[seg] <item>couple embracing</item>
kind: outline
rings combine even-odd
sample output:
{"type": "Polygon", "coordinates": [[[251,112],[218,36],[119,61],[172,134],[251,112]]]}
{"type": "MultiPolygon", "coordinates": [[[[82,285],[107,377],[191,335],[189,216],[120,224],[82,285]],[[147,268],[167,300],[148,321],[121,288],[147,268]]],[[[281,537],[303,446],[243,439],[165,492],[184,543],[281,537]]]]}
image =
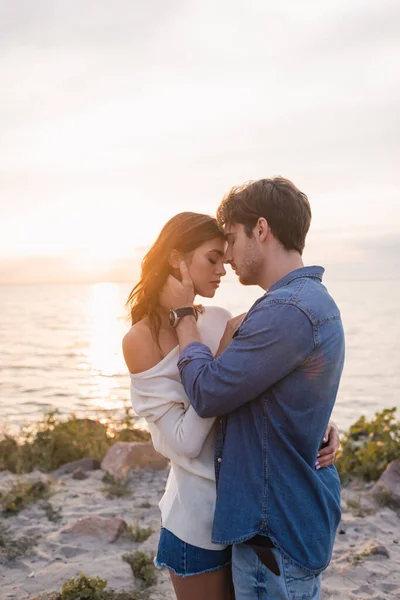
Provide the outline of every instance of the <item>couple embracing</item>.
{"type": "Polygon", "coordinates": [[[131,380],[131,397],[135,412],[146,419],[156,450],[172,461],[166,489],[160,503],[162,525],[155,565],[168,568],[178,600],[319,600],[322,572],[329,563],[340,514],[340,482],[333,462],[339,443],[337,427],[329,421],[337,393],[344,360],[344,338],[339,309],[322,283],[323,267],[303,265],[302,254],[312,215],[307,197],[289,181],[281,177],[256,181],[231,190],[217,209],[217,218],[189,212],[176,215],[167,223],[142,262],[141,278],[128,297],[132,326],[123,341],[123,349],[131,380]],[[222,307],[195,305],[196,296],[212,299],[229,263],[243,285],[257,285],[265,291],[246,314],[234,317],[222,307]]]}

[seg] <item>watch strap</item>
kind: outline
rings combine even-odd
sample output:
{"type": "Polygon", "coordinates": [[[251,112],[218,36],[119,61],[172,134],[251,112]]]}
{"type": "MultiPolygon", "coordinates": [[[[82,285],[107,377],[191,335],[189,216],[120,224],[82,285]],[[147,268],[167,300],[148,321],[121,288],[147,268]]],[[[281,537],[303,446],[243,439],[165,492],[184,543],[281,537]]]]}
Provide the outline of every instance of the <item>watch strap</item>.
{"type": "Polygon", "coordinates": [[[175,327],[177,326],[181,318],[187,316],[194,316],[197,322],[198,317],[198,313],[195,307],[183,307],[175,310],[171,310],[169,314],[169,322],[170,326],[175,327]]]}
{"type": "Polygon", "coordinates": [[[185,307],[183,308],[177,309],[173,311],[179,319],[185,316],[194,316],[197,321],[198,315],[196,308],[192,307],[185,307]]]}

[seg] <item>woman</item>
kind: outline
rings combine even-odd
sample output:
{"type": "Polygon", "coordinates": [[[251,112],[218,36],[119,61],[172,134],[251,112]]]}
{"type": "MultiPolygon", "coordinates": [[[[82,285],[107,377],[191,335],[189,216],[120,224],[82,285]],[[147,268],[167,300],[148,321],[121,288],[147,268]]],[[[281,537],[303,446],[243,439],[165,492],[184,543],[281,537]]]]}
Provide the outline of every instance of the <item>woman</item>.
{"type": "MultiPolygon", "coordinates": [[[[123,341],[124,357],[131,375],[131,397],[135,412],[147,421],[155,449],[171,460],[171,468],[165,492],[160,503],[162,526],[156,562],[157,567],[168,567],[178,600],[228,600],[233,597],[230,567],[230,548],[212,544],[211,534],[216,495],[213,457],[215,440],[214,419],[201,419],[191,406],[181,383],[177,366],[179,347],[176,331],[168,322],[168,311],[160,304],[160,293],[169,274],[179,277],[179,264],[182,259],[186,262],[197,295],[212,299],[226,270],[223,261],[225,240],[216,220],[206,215],[186,212],[175,216],[165,225],[156,241],[143,260],[141,278],[130,294],[127,303],[130,307],[132,326],[123,341]]],[[[198,322],[202,337],[214,354],[218,353],[219,344],[231,315],[223,308],[198,306],[198,322]]],[[[320,460],[320,467],[329,464],[336,449],[330,444],[330,453],[324,452],[320,460]]],[[[220,351],[226,346],[227,338],[225,334],[220,351]]]]}

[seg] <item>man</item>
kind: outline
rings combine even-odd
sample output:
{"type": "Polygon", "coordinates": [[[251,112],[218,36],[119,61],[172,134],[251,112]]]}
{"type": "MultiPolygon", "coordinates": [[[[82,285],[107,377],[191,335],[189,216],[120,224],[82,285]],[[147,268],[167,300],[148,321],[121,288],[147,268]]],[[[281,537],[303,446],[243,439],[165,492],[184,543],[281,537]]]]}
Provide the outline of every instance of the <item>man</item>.
{"type": "Polygon", "coordinates": [[[311,211],[307,197],[289,181],[280,177],[256,181],[231,191],[218,207],[217,218],[225,230],[228,242],[225,259],[232,267],[243,285],[258,285],[267,292],[255,302],[242,321],[234,319],[228,326],[222,344],[222,352],[216,359],[201,341],[193,308],[194,289],[185,264],[181,262],[182,282],[170,276],[165,289],[165,296],[176,313],[171,313],[171,325],[176,326],[181,352],[178,365],[186,392],[197,413],[203,417],[220,417],[216,448],[217,499],[213,531],[213,542],[233,545],[232,566],[236,600],[253,599],[288,600],[294,598],[318,599],[320,595],[321,573],[329,563],[340,514],[340,485],[335,467],[315,468],[323,438],[335,401],[344,362],[344,336],[339,310],[322,283],[323,267],[303,267],[302,254],[311,219],[311,211]]]}

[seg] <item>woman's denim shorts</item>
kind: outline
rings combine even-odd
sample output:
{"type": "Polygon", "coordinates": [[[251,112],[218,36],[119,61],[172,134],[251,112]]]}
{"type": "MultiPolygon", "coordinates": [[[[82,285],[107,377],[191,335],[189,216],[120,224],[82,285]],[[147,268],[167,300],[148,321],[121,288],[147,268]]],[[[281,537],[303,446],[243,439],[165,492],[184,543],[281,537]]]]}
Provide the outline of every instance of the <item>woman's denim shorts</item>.
{"type": "Polygon", "coordinates": [[[157,555],[154,561],[155,566],[159,568],[165,567],[171,570],[177,575],[184,577],[196,575],[221,569],[231,564],[231,545],[223,550],[208,550],[197,547],[182,541],[167,529],[161,528],[160,536],[157,555]]]}

